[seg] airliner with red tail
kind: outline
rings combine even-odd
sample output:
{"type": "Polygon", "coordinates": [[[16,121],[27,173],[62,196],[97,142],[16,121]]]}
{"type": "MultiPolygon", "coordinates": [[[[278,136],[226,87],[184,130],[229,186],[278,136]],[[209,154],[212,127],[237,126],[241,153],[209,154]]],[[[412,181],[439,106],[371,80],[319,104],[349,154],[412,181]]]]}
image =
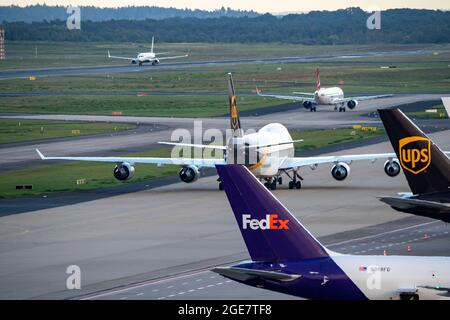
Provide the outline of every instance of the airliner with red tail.
{"type": "Polygon", "coordinates": [[[358,101],[375,99],[392,96],[391,94],[367,96],[347,97],[345,99],[343,90],[338,87],[331,87],[325,88],[321,87],[320,76],[320,69],[316,67],[316,90],[314,93],[300,92],[293,92],[296,96],[288,95],[262,94],[260,89],[256,88],[256,92],[259,96],[298,101],[302,102],[303,107],[315,113],[317,105],[333,105],[335,111],[339,110],[339,112],[345,112],[346,108],[353,109],[358,105],[358,101]]]}

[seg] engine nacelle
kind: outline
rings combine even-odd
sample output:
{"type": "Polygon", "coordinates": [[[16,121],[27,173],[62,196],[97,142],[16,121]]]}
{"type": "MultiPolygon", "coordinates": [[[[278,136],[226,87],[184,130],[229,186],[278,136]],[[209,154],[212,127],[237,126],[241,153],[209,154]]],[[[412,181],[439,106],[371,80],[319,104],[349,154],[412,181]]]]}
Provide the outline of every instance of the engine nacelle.
{"type": "Polygon", "coordinates": [[[114,176],[117,180],[122,181],[128,180],[132,178],[134,176],[135,170],[134,166],[126,162],[116,165],[113,171],[114,176]]]}
{"type": "Polygon", "coordinates": [[[358,101],[354,100],[351,100],[347,102],[347,106],[349,109],[353,109],[358,105],[358,101]]]}
{"type": "Polygon", "coordinates": [[[345,163],[338,163],[332,167],[331,172],[332,175],[335,180],[342,181],[342,180],[346,179],[350,172],[350,166],[345,163]]]}
{"type": "Polygon", "coordinates": [[[138,64],[138,60],[136,59],[132,59],[131,62],[133,64],[138,64]]]}
{"type": "Polygon", "coordinates": [[[304,101],[303,103],[303,107],[309,110],[310,109],[312,108],[313,104],[311,101],[304,101]]]}
{"type": "Polygon", "coordinates": [[[196,181],[200,177],[200,173],[197,167],[195,166],[189,165],[191,166],[186,166],[181,169],[179,173],[179,176],[182,181],[186,183],[191,183],[196,181]]]}
{"type": "Polygon", "coordinates": [[[384,165],[384,170],[387,175],[391,177],[395,177],[396,176],[400,173],[401,169],[399,161],[394,159],[392,160],[387,160],[384,165]]]}

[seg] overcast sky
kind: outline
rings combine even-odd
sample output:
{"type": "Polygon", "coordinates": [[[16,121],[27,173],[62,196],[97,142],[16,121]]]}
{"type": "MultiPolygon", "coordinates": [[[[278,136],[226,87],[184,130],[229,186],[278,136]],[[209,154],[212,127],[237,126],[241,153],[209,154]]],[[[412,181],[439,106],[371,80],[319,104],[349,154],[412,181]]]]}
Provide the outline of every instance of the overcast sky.
{"type": "Polygon", "coordinates": [[[0,0],[0,5],[9,5],[13,4],[22,6],[46,2],[47,5],[62,5],[66,6],[70,4],[77,5],[92,5],[102,7],[115,7],[127,5],[141,5],[145,6],[150,5],[168,7],[200,9],[213,10],[222,7],[230,7],[234,9],[251,10],[259,12],[269,12],[273,13],[284,12],[301,12],[315,10],[332,10],[356,6],[368,10],[374,7],[382,9],[395,8],[417,8],[440,9],[450,10],[450,0],[444,0],[361,0],[357,1],[351,0],[317,0],[313,1],[297,0],[283,0],[279,1],[269,0],[170,0],[130,0],[126,1],[120,0],[43,0],[38,1],[28,0],[0,0]]]}

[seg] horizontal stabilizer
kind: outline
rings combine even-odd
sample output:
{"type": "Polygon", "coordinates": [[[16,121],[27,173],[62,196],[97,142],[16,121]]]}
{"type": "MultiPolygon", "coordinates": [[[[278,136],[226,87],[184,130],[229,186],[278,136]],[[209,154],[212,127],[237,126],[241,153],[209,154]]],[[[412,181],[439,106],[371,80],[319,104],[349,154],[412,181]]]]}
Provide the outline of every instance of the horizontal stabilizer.
{"type": "Polygon", "coordinates": [[[213,149],[226,150],[227,148],[226,146],[212,145],[194,144],[184,143],[166,142],[158,142],[158,144],[169,145],[185,147],[191,147],[200,148],[213,149]]]}
{"type": "Polygon", "coordinates": [[[379,200],[393,207],[401,210],[405,210],[413,208],[429,209],[436,210],[443,212],[450,212],[450,203],[442,203],[434,201],[430,201],[417,199],[413,199],[394,197],[380,197],[379,200]]]}
{"type": "Polygon", "coordinates": [[[301,275],[288,274],[272,271],[255,270],[251,269],[244,268],[230,267],[217,267],[211,270],[221,275],[234,280],[244,282],[251,280],[260,279],[276,281],[282,282],[286,282],[293,281],[301,277],[301,275]]]}
{"type": "Polygon", "coordinates": [[[437,286],[419,286],[419,290],[424,289],[436,292],[437,294],[438,295],[444,297],[450,297],[450,288],[437,286]]]}
{"type": "Polygon", "coordinates": [[[315,93],[301,92],[293,92],[293,94],[305,95],[310,96],[315,96],[315,93]]]}
{"type": "Polygon", "coordinates": [[[302,139],[298,139],[300,140],[295,140],[279,143],[275,144],[257,145],[251,145],[247,147],[249,148],[260,148],[271,147],[278,146],[300,142],[305,141],[302,139]]]}

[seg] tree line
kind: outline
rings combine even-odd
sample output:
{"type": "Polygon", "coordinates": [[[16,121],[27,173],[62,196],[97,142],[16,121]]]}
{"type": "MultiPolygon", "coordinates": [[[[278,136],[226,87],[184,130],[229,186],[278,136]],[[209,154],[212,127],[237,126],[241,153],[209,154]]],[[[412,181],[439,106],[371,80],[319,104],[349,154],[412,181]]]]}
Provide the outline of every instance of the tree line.
{"type": "Polygon", "coordinates": [[[81,30],[67,30],[65,21],[60,20],[29,23],[19,22],[4,23],[6,40],[70,41],[139,42],[150,42],[153,35],[161,42],[259,43],[272,42],[310,44],[308,45],[392,43],[398,44],[417,43],[450,43],[450,12],[430,10],[402,9],[385,10],[381,14],[381,29],[369,30],[365,24],[370,14],[358,8],[350,8],[336,11],[317,11],[306,14],[295,14],[278,17],[268,14],[250,17],[185,18],[177,17],[158,20],[153,19],[137,20],[113,20],[98,22],[81,20],[81,30]]]}
{"type": "MultiPolygon", "coordinates": [[[[234,10],[230,8],[223,8],[211,11],[194,9],[186,9],[168,8],[153,6],[131,6],[115,8],[101,8],[90,6],[79,6],[83,19],[91,21],[128,20],[163,19],[177,17],[214,18],[223,16],[234,17],[256,17],[258,13],[251,11],[234,10]]],[[[45,5],[35,5],[23,7],[15,6],[0,6],[0,22],[36,22],[60,20],[65,20],[67,16],[66,11],[67,8],[63,6],[49,6],[45,5]]]]}

